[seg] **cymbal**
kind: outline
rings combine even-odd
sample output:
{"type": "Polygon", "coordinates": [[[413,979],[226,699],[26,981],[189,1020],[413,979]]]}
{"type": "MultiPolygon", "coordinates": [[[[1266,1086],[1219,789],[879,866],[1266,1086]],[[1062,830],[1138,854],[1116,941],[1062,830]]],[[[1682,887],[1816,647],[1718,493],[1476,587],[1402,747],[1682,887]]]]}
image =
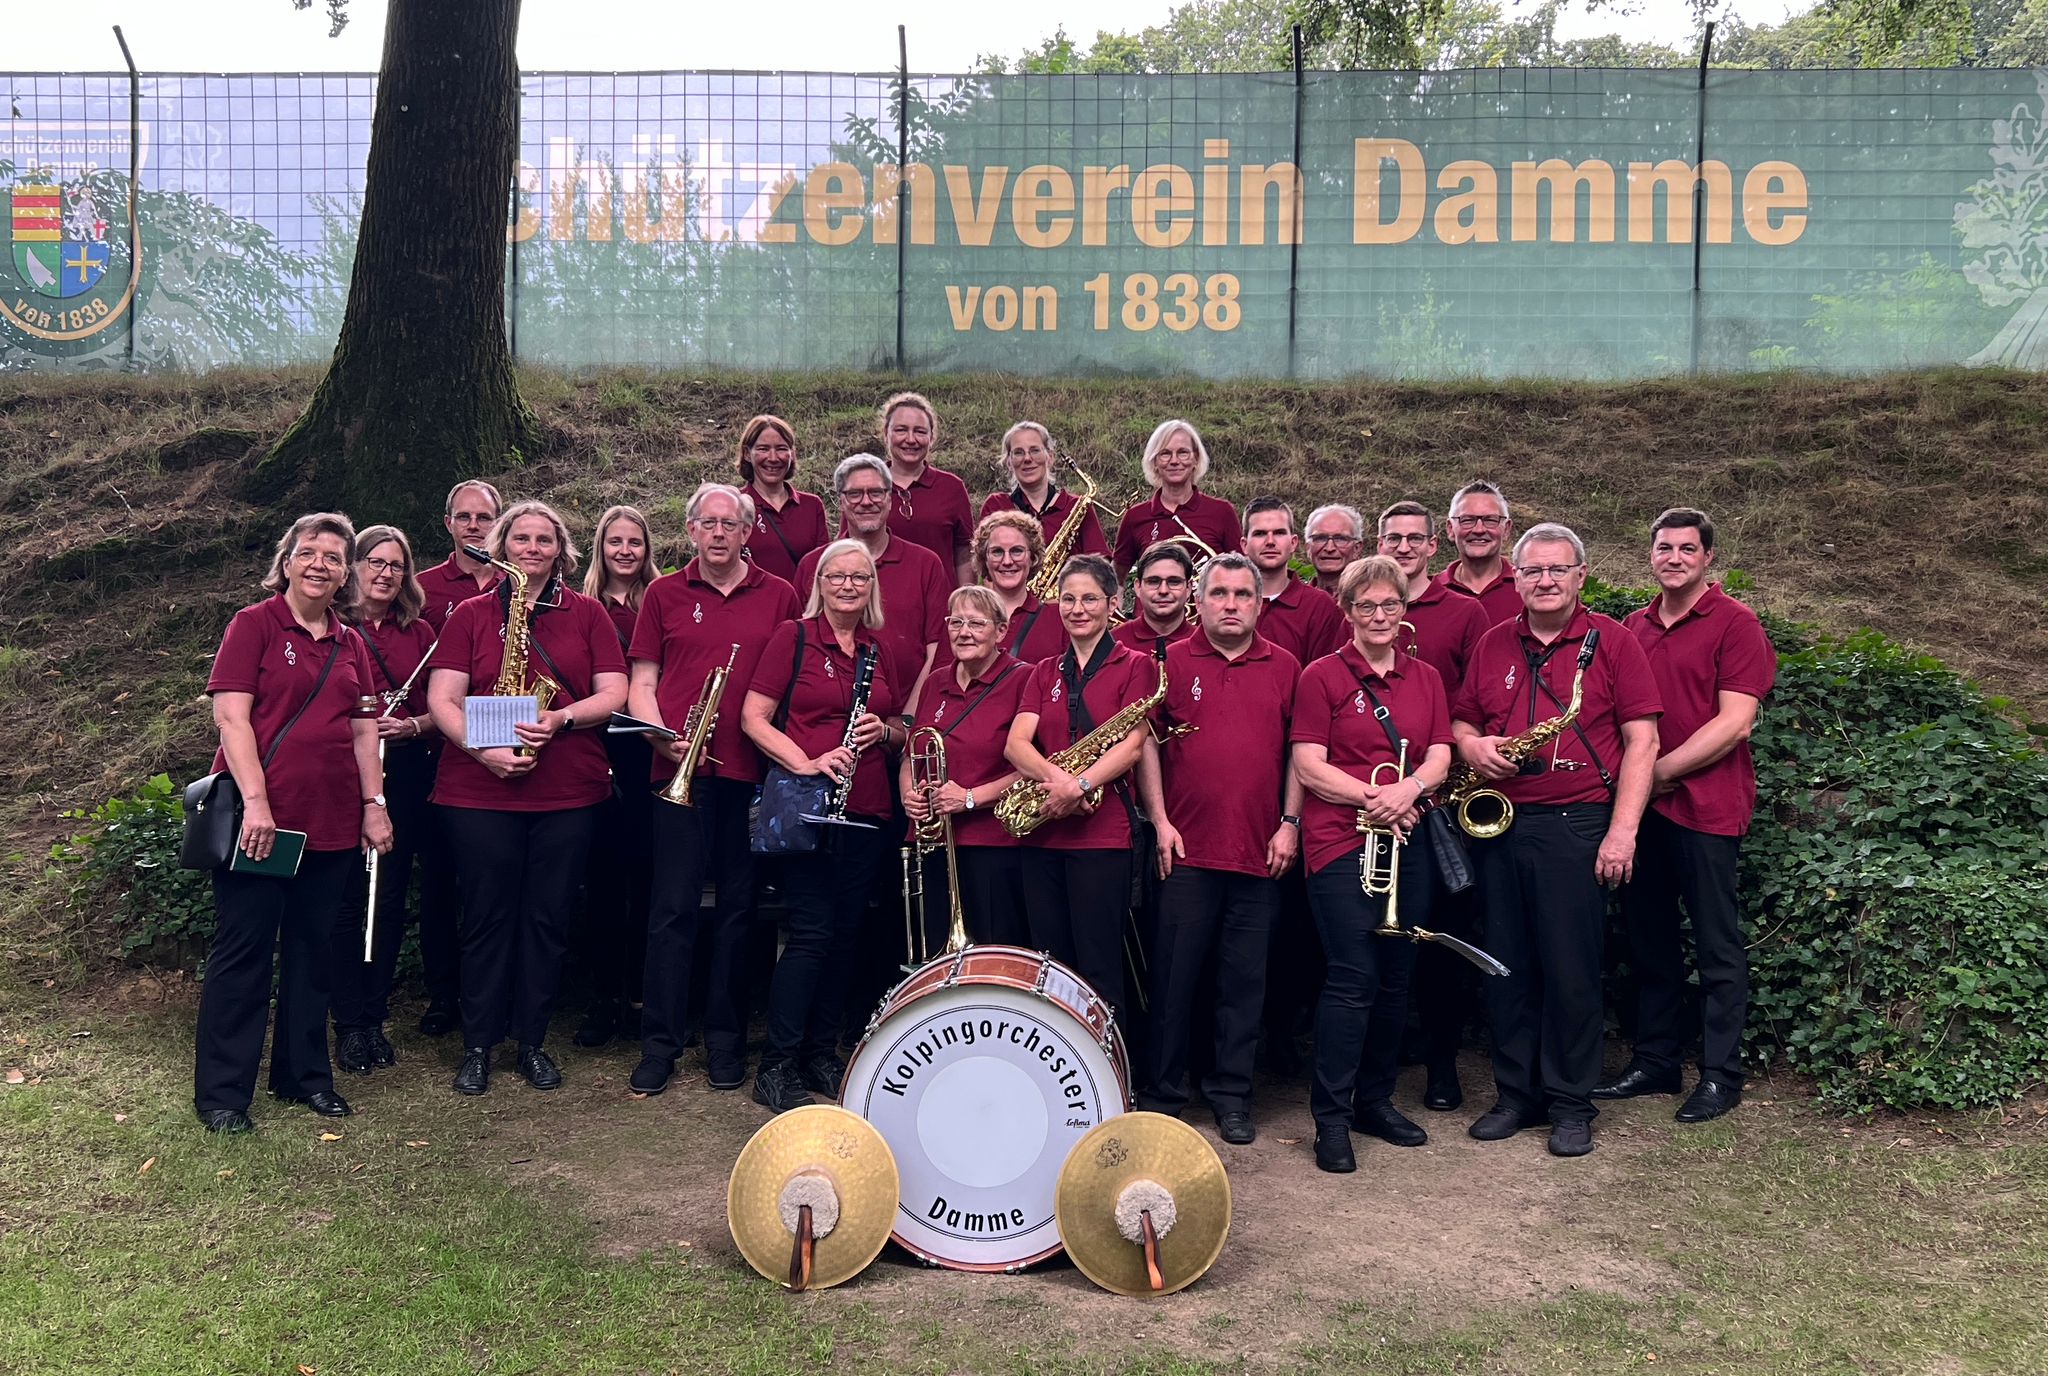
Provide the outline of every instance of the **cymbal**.
{"type": "Polygon", "coordinates": [[[1198,1131],[1175,1117],[1136,1111],[1106,1120],[1078,1140],[1061,1172],[1055,1193],[1055,1212],[1062,1240],[1076,1267],[1098,1285],[1117,1294],[1147,1297],[1175,1292],[1202,1276],[1218,1259],[1230,1226],[1231,1190],[1220,1156],[1198,1131]],[[1142,1239],[1141,1213],[1157,1235],[1158,1286],[1152,1284],[1142,1239]]]}
{"type": "Polygon", "coordinates": [[[899,1177],[893,1153],[874,1127],[856,1114],[833,1105],[809,1105],[776,1115],[749,1140],[735,1163],[728,1187],[728,1220],[733,1239],[748,1263],[768,1278],[789,1285],[799,1204],[811,1206],[816,1240],[808,1288],[825,1288],[855,1276],[875,1259],[888,1239],[899,1201],[899,1177]]]}

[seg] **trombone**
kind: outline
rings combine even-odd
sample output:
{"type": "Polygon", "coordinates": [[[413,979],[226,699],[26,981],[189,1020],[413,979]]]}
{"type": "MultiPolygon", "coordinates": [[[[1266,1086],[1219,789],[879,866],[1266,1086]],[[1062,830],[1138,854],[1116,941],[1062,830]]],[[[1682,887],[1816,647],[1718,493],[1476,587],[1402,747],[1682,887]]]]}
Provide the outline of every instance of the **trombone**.
{"type": "Polygon", "coordinates": [[[928,949],[923,868],[926,856],[943,846],[946,858],[949,902],[949,929],[944,954],[956,954],[969,944],[965,926],[951,815],[937,811],[937,794],[949,780],[944,734],[929,725],[912,732],[907,747],[912,790],[924,799],[928,811],[924,821],[914,825],[903,852],[906,938],[906,972],[920,967],[933,957],[928,949]]]}

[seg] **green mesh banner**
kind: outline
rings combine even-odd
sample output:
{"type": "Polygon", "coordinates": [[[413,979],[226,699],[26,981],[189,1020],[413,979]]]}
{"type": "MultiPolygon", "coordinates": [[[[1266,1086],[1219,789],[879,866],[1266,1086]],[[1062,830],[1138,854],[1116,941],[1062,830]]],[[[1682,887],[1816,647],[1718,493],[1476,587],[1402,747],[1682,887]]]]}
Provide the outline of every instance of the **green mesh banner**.
{"type": "MultiPolygon", "coordinates": [[[[1703,90],[1694,71],[1511,70],[1478,72],[955,78],[731,73],[525,76],[521,147],[507,206],[507,320],[520,356],[549,364],[1198,374],[1203,376],[1612,377],[1790,367],[1851,371],[1937,364],[2042,365],[2048,277],[2048,74],[2001,70],[1711,71],[1703,90]]],[[[375,79],[357,75],[145,76],[139,118],[131,127],[125,76],[10,75],[16,117],[0,123],[0,189],[10,198],[10,252],[0,260],[0,369],[179,368],[321,360],[332,349],[351,269],[375,79]],[[129,220],[131,156],[141,165],[129,220]]]]}

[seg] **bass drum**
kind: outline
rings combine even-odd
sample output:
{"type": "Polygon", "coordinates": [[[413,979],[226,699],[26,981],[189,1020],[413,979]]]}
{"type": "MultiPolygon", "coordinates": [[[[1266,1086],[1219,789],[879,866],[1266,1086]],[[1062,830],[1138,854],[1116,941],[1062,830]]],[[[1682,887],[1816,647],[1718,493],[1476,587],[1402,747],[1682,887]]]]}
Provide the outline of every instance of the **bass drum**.
{"type": "Polygon", "coordinates": [[[896,1156],[902,1186],[893,1238],[917,1257],[944,1267],[973,1271],[1015,1271],[1059,1252],[1061,1245],[1054,1207],[1058,1178],[1073,1144],[1098,1124],[1125,1111],[1129,1100],[1128,1056],[1111,1010],[1072,970],[1040,952],[988,944],[941,957],[919,968],[885,998],[848,1066],[840,1103],[872,1123],[896,1156]]]}

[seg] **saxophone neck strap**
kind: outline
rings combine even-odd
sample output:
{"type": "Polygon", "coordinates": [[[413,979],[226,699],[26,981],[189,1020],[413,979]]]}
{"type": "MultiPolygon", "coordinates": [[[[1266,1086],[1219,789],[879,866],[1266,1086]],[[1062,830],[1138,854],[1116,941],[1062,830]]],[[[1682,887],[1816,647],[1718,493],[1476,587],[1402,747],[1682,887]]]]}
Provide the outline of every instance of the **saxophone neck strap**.
{"type": "Polygon", "coordinates": [[[1095,728],[1096,723],[1085,701],[1085,688],[1106,664],[1115,647],[1112,637],[1105,631],[1098,641],[1085,667],[1080,666],[1072,643],[1062,652],[1059,671],[1068,691],[1067,709],[1071,740],[1076,742],[1095,728]]]}
{"type": "MultiPolygon", "coordinates": [[[[1568,707],[1551,686],[1542,670],[1556,650],[1562,646],[1561,642],[1555,642],[1538,657],[1524,645],[1524,655],[1532,671],[1532,684],[1530,700],[1531,723],[1533,726],[1537,692],[1543,693],[1561,713],[1568,707]]],[[[1576,716],[1569,726],[1585,749],[1589,760],[1612,798],[1618,792],[1616,781],[1609,772],[1581,722],[1576,716]]],[[[1588,629],[1578,651],[1575,663],[1575,674],[1583,674],[1594,660],[1601,633],[1596,627],[1588,629]]]]}
{"type": "Polygon", "coordinates": [[[1386,733],[1390,747],[1393,751],[1393,760],[1399,767],[1401,759],[1400,738],[1392,725],[1391,712],[1372,687],[1367,676],[1358,672],[1353,666],[1352,672],[1365,696],[1372,703],[1372,714],[1386,733]]]}

